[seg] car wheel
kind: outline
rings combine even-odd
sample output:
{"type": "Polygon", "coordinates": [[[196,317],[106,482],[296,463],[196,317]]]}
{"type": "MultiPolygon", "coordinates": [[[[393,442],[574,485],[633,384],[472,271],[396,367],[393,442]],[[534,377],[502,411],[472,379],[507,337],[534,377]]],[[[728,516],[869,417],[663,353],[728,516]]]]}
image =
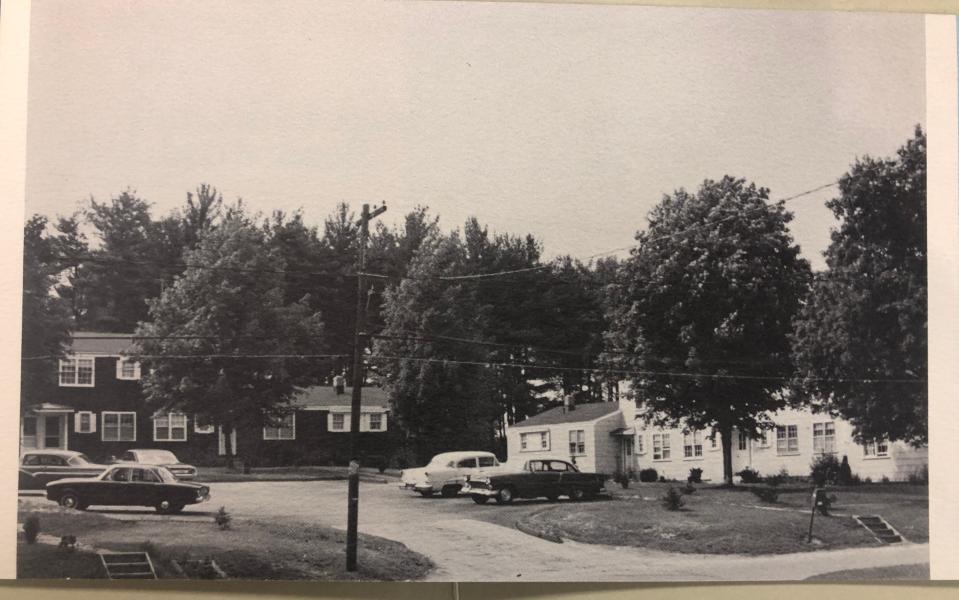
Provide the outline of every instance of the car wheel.
{"type": "Polygon", "coordinates": [[[480,505],[486,504],[490,498],[487,496],[475,494],[471,496],[472,500],[476,503],[480,505]]]}
{"type": "Polygon", "coordinates": [[[569,491],[569,498],[574,501],[581,501],[585,498],[585,494],[583,490],[579,488],[575,488],[569,491]]]}
{"type": "Polygon", "coordinates": [[[174,509],[178,506],[169,500],[162,500],[156,504],[155,508],[158,513],[163,514],[171,514],[177,511],[174,509]]]}
{"type": "Polygon", "coordinates": [[[77,494],[71,491],[67,491],[60,496],[59,503],[61,507],[69,509],[80,509],[81,503],[77,494]]]}
{"type": "Polygon", "coordinates": [[[170,506],[169,512],[172,514],[176,514],[182,512],[184,508],[184,504],[174,504],[170,506]]]}
{"type": "Polygon", "coordinates": [[[428,490],[423,490],[419,492],[423,497],[428,498],[432,497],[434,493],[432,489],[428,490]]]}
{"type": "Polygon", "coordinates": [[[450,485],[442,488],[441,495],[445,498],[452,498],[457,496],[461,487],[454,485],[450,485]]]}
{"type": "Polygon", "coordinates": [[[508,504],[512,502],[514,498],[514,492],[512,488],[508,487],[505,487],[500,489],[496,496],[496,502],[499,504],[508,504]]]}

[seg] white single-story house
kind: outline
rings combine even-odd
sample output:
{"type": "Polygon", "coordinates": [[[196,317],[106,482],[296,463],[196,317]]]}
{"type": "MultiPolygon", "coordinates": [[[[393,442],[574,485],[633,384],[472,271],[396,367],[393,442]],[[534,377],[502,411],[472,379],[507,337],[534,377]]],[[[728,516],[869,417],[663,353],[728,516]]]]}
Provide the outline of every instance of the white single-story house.
{"type": "MultiPolygon", "coordinates": [[[[722,444],[719,433],[647,426],[637,416],[634,401],[622,398],[615,402],[602,402],[553,408],[515,424],[506,431],[509,457],[538,455],[570,458],[584,471],[612,473],[634,472],[651,467],[667,479],[686,480],[692,468],[701,468],[703,480],[721,481],[723,473],[722,444]]],[[[784,470],[791,475],[806,477],[816,456],[833,453],[840,461],[845,455],[853,473],[863,479],[901,481],[922,470],[928,463],[927,447],[915,448],[905,443],[880,441],[862,445],[853,440],[852,425],[844,420],[806,410],[787,409],[770,416],[775,426],[761,439],[755,440],[737,432],[732,444],[734,474],[750,467],[765,476],[777,474],[784,470]]]]}

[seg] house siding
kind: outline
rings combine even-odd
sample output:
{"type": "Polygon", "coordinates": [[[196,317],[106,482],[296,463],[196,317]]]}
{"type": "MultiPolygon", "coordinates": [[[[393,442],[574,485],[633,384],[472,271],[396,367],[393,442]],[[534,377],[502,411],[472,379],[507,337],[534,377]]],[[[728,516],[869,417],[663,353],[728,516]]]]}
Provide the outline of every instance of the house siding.
{"type": "MultiPolygon", "coordinates": [[[[196,433],[193,415],[187,415],[186,441],[154,441],[153,409],[147,409],[140,380],[121,380],[116,377],[118,356],[92,356],[94,360],[94,383],[93,387],[59,386],[53,389],[45,402],[69,407],[75,411],[66,418],[66,447],[87,454],[93,461],[104,462],[134,448],[166,449],[172,451],[181,461],[203,466],[222,464],[227,458],[218,454],[218,433],[196,433]],[[135,441],[103,441],[103,412],[136,412],[135,441]],[[96,422],[95,432],[83,433],[77,431],[74,416],[78,412],[91,412],[96,422]]],[[[263,440],[263,430],[237,432],[237,445],[240,456],[255,457],[255,463],[262,466],[347,464],[349,457],[349,432],[328,431],[328,410],[305,409],[295,411],[296,427],[294,440],[263,440]]],[[[364,415],[364,426],[359,435],[360,456],[372,466],[391,453],[396,441],[389,428],[389,412],[382,408],[382,431],[368,432],[368,416],[364,415]]],[[[365,413],[381,410],[363,407],[365,413]]]]}
{"type": "Polygon", "coordinates": [[[543,457],[561,458],[573,462],[584,472],[596,472],[613,473],[616,468],[616,459],[618,451],[618,444],[610,435],[611,430],[624,427],[622,413],[616,411],[593,421],[535,425],[527,427],[515,426],[507,431],[507,450],[509,458],[520,457],[532,458],[543,457]],[[521,434],[535,433],[547,430],[550,434],[550,448],[546,450],[521,450],[521,434]],[[575,430],[584,430],[586,447],[584,455],[571,456],[569,444],[569,433],[575,430]]]}

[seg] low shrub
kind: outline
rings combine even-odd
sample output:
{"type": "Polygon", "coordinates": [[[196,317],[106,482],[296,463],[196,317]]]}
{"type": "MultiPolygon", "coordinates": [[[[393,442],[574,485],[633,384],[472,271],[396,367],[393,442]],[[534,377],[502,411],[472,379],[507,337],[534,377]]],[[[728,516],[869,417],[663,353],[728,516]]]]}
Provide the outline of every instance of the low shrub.
{"type": "Polygon", "coordinates": [[[848,485],[852,484],[853,476],[847,455],[843,455],[837,476],[837,483],[840,485],[848,485]]]}
{"type": "Polygon", "coordinates": [[[218,528],[222,530],[226,530],[231,528],[232,519],[232,515],[227,512],[224,506],[221,506],[218,511],[214,517],[214,521],[218,528]]]}
{"type": "Polygon", "coordinates": [[[890,480],[888,476],[884,475],[883,475],[880,480],[881,483],[890,483],[890,480]]]}
{"type": "Polygon", "coordinates": [[[866,484],[872,484],[873,482],[872,478],[868,476],[862,481],[866,484]]]}
{"type": "Polygon", "coordinates": [[[628,474],[621,472],[616,472],[613,477],[614,482],[618,483],[625,489],[629,487],[630,480],[628,474]]]}
{"type": "Polygon", "coordinates": [[[659,477],[658,472],[653,468],[648,468],[640,470],[639,474],[639,478],[640,482],[654,482],[658,481],[659,477]]]}
{"type": "Polygon", "coordinates": [[[923,485],[928,485],[928,465],[923,465],[923,466],[915,470],[908,475],[908,482],[912,484],[923,485]]]}
{"type": "Polygon", "coordinates": [[[694,493],[695,493],[696,489],[692,482],[688,481],[682,490],[685,495],[690,495],[694,493]]]}
{"type": "Polygon", "coordinates": [[[38,515],[34,514],[30,514],[25,518],[23,527],[24,537],[27,543],[31,544],[35,543],[40,532],[40,520],[38,515]]]}
{"type": "Polygon", "coordinates": [[[661,499],[662,505],[665,509],[672,511],[677,511],[686,503],[682,493],[676,487],[670,487],[661,499]]]}
{"type": "Polygon", "coordinates": [[[667,480],[664,475],[660,475],[658,481],[662,483],[665,483],[667,480]]]}
{"type": "Polygon", "coordinates": [[[816,457],[810,467],[810,477],[817,487],[836,483],[839,473],[840,467],[840,463],[834,454],[824,454],[816,457]]]}
{"type": "Polygon", "coordinates": [[[691,468],[686,482],[693,483],[701,483],[703,470],[702,468],[691,468]]]}
{"type": "Polygon", "coordinates": [[[769,476],[764,479],[767,484],[771,486],[777,486],[781,484],[789,481],[790,476],[788,472],[785,468],[782,468],[779,473],[775,475],[769,476]]]}
{"type": "Polygon", "coordinates": [[[837,500],[836,496],[832,494],[821,493],[817,499],[817,504],[816,508],[821,515],[826,516],[830,516],[830,510],[837,500]]]}
{"type": "Polygon", "coordinates": [[[763,502],[772,504],[778,502],[779,490],[773,486],[767,486],[763,487],[754,487],[749,490],[763,502]]]}
{"type": "Polygon", "coordinates": [[[742,483],[749,484],[758,483],[761,481],[761,477],[758,471],[747,467],[737,473],[741,478],[742,483]]]}

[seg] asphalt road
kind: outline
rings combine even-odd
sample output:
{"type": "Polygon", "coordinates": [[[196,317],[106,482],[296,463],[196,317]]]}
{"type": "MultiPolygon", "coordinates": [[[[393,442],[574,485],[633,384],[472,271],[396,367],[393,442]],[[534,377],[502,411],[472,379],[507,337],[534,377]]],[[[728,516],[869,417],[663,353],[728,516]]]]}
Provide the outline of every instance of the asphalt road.
{"type": "MultiPolygon", "coordinates": [[[[411,549],[429,557],[438,566],[429,579],[442,581],[722,581],[797,580],[830,571],[929,562],[928,544],[910,544],[886,547],[838,550],[762,557],[672,554],[638,548],[612,547],[571,542],[555,543],[522,533],[511,526],[520,515],[556,506],[545,502],[517,502],[511,506],[477,505],[467,498],[423,498],[398,489],[397,484],[361,483],[359,531],[403,542],[411,549]]],[[[176,517],[160,516],[149,510],[93,507],[92,511],[123,519],[208,520],[221,505],[237,518],[287,517],[346,529],[346,481],[292,481],[274,482],[218,483],[211,485],[212,501],[188,507],[176,517]]],[[[49,503],[44,498],[22,498],[27,503],[49,503]]]]}

